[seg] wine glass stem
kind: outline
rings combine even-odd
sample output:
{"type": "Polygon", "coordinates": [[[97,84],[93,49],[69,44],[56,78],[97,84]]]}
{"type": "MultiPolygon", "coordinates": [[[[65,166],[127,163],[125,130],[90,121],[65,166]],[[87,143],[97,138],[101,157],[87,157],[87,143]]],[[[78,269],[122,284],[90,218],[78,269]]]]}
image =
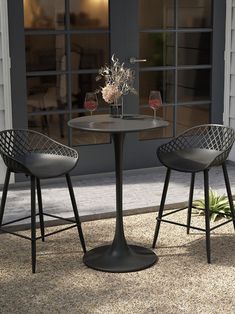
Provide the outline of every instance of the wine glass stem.
{"type": "Polygon", "coordinates": [[[154,110],[154,120],[156,120],[156,109],[152,109],[154,110]]]}
{"type": "Polygon", "coordinates": [[[91,110],[90,113],[91,117],[93,113],[91,110]]]}

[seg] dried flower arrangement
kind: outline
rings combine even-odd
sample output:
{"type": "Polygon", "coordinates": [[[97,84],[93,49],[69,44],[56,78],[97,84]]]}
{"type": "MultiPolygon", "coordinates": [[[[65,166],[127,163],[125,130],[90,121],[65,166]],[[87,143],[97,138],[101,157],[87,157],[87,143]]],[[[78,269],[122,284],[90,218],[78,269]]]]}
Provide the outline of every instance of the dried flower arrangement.
{"type": "Polygon", "coordinates": [[[128,68],[124,68],[124,63],[120,63],[119,58],[118,60],[113,54],[111,59],[112,63],[110,67],[106,65],[106,66],[100,68],[99,73],[95,80],[100,81],[103,77],[105,81],[105,86],[101,87],[101,91],[103,99],[109,104],[116,103],[118,98],[131,92],[132,93],[136,94],[136,90],[133,88],[134,76],[134,71],[128,68]]]}

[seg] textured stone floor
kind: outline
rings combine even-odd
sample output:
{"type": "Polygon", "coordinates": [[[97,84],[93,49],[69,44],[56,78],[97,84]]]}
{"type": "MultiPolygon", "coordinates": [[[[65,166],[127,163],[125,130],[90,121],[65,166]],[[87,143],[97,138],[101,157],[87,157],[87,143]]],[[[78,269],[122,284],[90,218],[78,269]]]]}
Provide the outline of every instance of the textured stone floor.
{"type": "MultiPolygon", "coordinates": [[[[154,210],[159,205],[165,176],[165,167],[157,167],[151,168],[127,171],[124,171],[123,200],[123,208],[127,211],[137,210],[137,212],[141,212],[154,210]]],[[[72,178],[80,216],[86,218],[97,216],[101,214],[106,214],[111,216],[115,211],[115,179],[113,173],[75,177],[72,178]]],[[[45,211],[66,217],[72,217],[73,214],[68,192],[65,181],[57,182],[42,182],[42,193],[44,208],[45,211]]],[[[24,187],[11,186],[9,191],[4,220],[7,221],[21,217],[30,213],[30,196],[29,185],[24,187]]],[[[187,201],[188,197],[190,180],[190,175],[178,172],[172,172],[171,182],[170,183],[168,196],[166,202],[171,207],[178,203],[187,201]]],[[[220,193],[225,193],[225,189],[222,171],[221,167],[211,169],[210,174],[210,187],[216,190],[220,193]]],[[[203,178],[201,173],[196,176],[195,189],[195,198],[199,198],[203,197],[203,178]]],[[[232,189],[232,193],[235,194],[235,165],[228,164],[228,171],[232,189]]]]}
{"type": "MultiPolygon", "coordinates": [[[[141,271],[126,273],[114,273],[100,272],[87,267],[82,262],[83,255],[76,229],[71,229],[47,238],[45,242],[37,241],[37,274],[31,275],[31,265],[30,242],[11,235],[2,234],[0,246],[0,314],[85,314],[213,314],[235,314],[234,284],[235,280],[235,238],[232,223],[228,224],[213,232],[211,239],[212,264],[206,264],[205,234],[200,232],[194,231],[187,235],[185,229],[174,225],[163,223],[160,232],[155,252],[159,259],[157,263],[151,267],[141,271]]],[[[151,248],[155,223],[155,213],[149,213],[124,217],[125,232],[128,243],[151,248]]],[[[88,250],[100,245],[110,243],[114,234],[115,219],[105,219],[82,223],[88,250]]],[[[204,227],[204,217],[193,216],[193,225],[204,227]]],[[[175,215],[175,219],[185,222],[187,212],[183,211],[175,215]]],[[[49,231],[58,230],[60,226],[49,228],[49,231]]],[[[23,234],[30,235],[30,231],[24,231],[23,234]]]]}

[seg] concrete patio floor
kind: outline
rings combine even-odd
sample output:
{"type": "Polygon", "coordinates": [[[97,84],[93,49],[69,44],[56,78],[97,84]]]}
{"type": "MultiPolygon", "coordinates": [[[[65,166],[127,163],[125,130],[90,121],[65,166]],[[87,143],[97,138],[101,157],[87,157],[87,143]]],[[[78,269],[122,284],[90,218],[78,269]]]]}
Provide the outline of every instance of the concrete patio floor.
{"type": "MultiPolygon", "coordinates": [[[[115,216],[115,180],[114,173],[106,173],[102,174],[72,177],[72,179],[80,216],[83,221],[115,216]]],[[[156,167],[143,169],[124,171],[123,198],[123,208],[126,214],[132,214],[157,210],[159,206],[162,192],[166,169],[163,167],[156,167]]],[[[42,192],[44,211],[50,213],[64,217],[73,217],[73,213],[65,180],[52,180],[50,181],[42,181],[42,192]]],[[[4,222],[26,216],[30,214],[30,195],[29,184],[11,184],[8,194],[4,218],[4,222]]],[[[190,174],[187,174],[173,171],[172,174],[166,202],[168,208],[175,208],[183,203],[187,202],[190,182],[190,174]]],[[[220,194],[226,193],[221,166],[210,169],[209,186],[220,194]]],[[[194,199],[203,198],[203,176],[201,172],[196,177],[194,199]]],[[[228,172],[231,184],[232,194],[235,195],[235,165],[228,163],[228,172]]],[[[21,223],[28,223],[28,221],[22,221],[21,223]]]]}

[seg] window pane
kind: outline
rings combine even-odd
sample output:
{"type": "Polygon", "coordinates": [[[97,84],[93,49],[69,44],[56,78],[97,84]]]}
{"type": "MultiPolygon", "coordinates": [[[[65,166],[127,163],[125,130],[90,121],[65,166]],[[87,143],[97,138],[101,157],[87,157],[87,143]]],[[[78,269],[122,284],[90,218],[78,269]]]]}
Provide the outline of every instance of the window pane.
{"type": "MultiPolygon", "coordinates": [[[[96,81],[96,76],[98,75],[94,73],[92,74],[86,73],[88,74],[74,74],[71,76],[72,96],[72,105],[73,109],[77,110],[78,109],[84,110],[84,102],[85,96],[87,92],[94,92],[99,90],[101,83],[96,81]]],[[[98,103],[98,109],[96,110],[103,109],[108,109],[108,105],[103,99],[100,92],[97,93],[98,103]]]]}
{"type": "Polygon", "coordinates": [[[174,27],[174,0],[139,0],[139,22],[140,28],[161,28],[165,29],[174,27]]]}
{"type": "Polygon", "coordinates": [[[71,64],[72,70],[85,69],[89,69],[93,68],[95,69],[99,68],[109,61],[109,34],[88,34],[84,35],[76,34],[71,36],[71,42],[73,53],[77,53],[79,61],[74,63],[74,65],[72,61],[71,64]]]}
{"type": "MultiPolygon", "coordinates": [[[[81,131],[77,129],[73,128],[72,129],[72,146],[84,145],[93,144],[99,144],[110,143],[110,135],[106,133],[92,132],[81,131]]],[[[72,117],[75,118],[81,116],[81,113],[77,114],[78,113],[74,113],[72,117]]],[[[99,114],[97,111],[92,114],[99,114]]],[[[86,113],[86,115],[88,114],[90,113],[86,113]]]]}
{"type": "Polygon", "coordinates": [[[211,33],[179,33],[178,36],[178,64],[181,65],[189,65],[210,64],[211,62],[211,33]]]}
{"type": "MultiPolygon", "coordinates": [[[[165,120],[169,122],[169,126],[162,128],[157,128],[153,130],[145,131],[139,133],[139,140],[144,140],[155,139],[173,137],[173,118],[174,120],[173,113],[173,106],[163,106],[158,110],[157,111],[157,116],[161,117],[165,120]]],[[[152,116],[153,112],[151,108],[145,107],[144,109],[143,106],[140,110],[140,114],[148,115],[152,116]]]]}
{"type": "Polygon", "coordinates": [[[175,35],[171,33],[140,33],[140,52],[139,54],[141,58],[146,58],[148,62],[140,63],[140,65],[144,67],[147,66],[167,66],[175,64],[175,35]]]}
{"type": "Polygon", "coordinates": [[[211,27],[212,25],[212,5],[211,0],[178,0],[179,5],[178,12],[179,16],[178,23],[178,27],[183,28],[196,28],[211,27]]]}
{"type": "Polygon", "coordinates": [[[182,105],[178,106],[177,107],[177,114],[176,131],[177,135],[182,132],[191,127],[202,124],[210,123],[210,106],[208,105],[182,105]]]}
{"type": "Polygon", "coordinates": [[[65,10],[64,5],[64,0],[49,1],[39,0],[24,0],[24,27],[27,29],[57,29],[64,28],[64,14],[65,10]]]}
{"type": "Polygon", "coordinates": [[[140,104],[141,106],[144,105],[148,104],[148,99],[150,90],[159,90],[161,93],[163,103],[172,103],[174,100],[174,71],[160,71],[158,72],[140,72],[139,82],[140,82],[139,92],[140,104]]]}
{"type": "Polygon", "coordinates": [[[210,98],[211,73],[211,71],[209,70],[182,70],[178,71],[178,102],[196,101],[205,100],[209,100],[210,98]]]}
{"type": "Polygon", "coordinates": [[[28,128],[32,130],[34,130],[47,135],[55,140],[64,144],[68,144],[68,128],[67,124],[68,120],[68,115],[66,114],[52,114],[48,115],[44,114],[46,115],[37,115],[35,116],[29,115],[28,120],[28,128]]]}
{"type": "Polygon", "coordinates": [[[61,60],[63,55],[65,55],[65,37],[62,35],[54,36],[56,35],[26,35],[25,39],[26,59],[26,67],[27,71],[48,71],[61,70],[61,60]]]}
{"type": "Polygon", "coordinates": [[[66,99],[67,95],[66,84],[66,80],[65,75],[59,76],[51,76],[29,77],[27,79],[27,98],[28,112],[36,112],[52,110],[62,110],[67,109],[67,103],[66,99]]]}
{"type": "Polygon", "coordinates": [[[75,0],[70,0],[70,4],[71,12],[73,12],[70,17],[71,27],[73,29],[89,29],[93,28],[97,29],[108,29],[109,25],[109,15],[108,17],[109,11],[108,0],[79,0],[81,1],[75,0]]]}

